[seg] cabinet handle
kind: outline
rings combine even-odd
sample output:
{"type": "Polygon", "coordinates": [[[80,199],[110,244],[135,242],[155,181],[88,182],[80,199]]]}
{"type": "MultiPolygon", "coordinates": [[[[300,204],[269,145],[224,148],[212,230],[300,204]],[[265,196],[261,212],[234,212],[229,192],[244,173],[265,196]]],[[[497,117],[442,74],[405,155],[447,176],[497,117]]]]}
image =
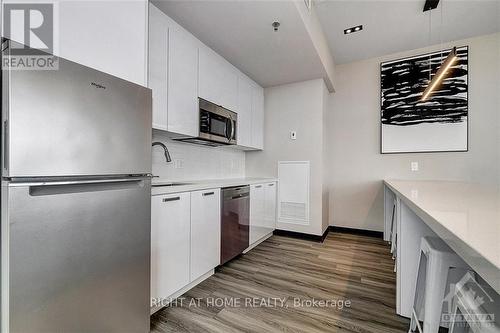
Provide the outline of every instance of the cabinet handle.
{"type": "Polygon", "coordinates": [[[180,200],[180,197],[179,196],[177,197],[165,198],[161,201],[166,202],[176,201],[180,200]]]}
{"type": "Polygon", "coordinates": [[[270,183],[272,184],[267,185],[271,187],[272,186],[274,186],[274,183],[270,183]]]}
{"type": "Polygon", "coordinates": [[[201,194],[204,196],[208,196],[216,194],[213,192],[208,192],[201,194]]]}
{"type": "Polygon", "coordinates": [[[262,185],[258,185],[256,186],[254,187],[256,188],[262,188],[262,185]]]}

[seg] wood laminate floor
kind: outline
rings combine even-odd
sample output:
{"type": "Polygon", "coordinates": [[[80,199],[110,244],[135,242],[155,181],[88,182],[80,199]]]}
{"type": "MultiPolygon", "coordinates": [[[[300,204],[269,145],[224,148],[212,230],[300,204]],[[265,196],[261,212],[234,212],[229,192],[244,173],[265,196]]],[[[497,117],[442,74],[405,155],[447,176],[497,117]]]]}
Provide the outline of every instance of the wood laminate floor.
{"type": "Polygon", "coordinates": [[[387,245],[380,239],[368,237],[330,232],[323,244],[292,238],[273,236],[248,253],[219,268],[215,274],[185,294],[183,301],[158,311],[151,318],[151,332],[308,332],[408,332],[408,320],[395,314],[395,281],[394,264],[387,245]],[[342,309],[338,300],[351,301],[350,308],[346,301],[342,309]],[[326,302],[312,304],[313,300],[326,302]]]}

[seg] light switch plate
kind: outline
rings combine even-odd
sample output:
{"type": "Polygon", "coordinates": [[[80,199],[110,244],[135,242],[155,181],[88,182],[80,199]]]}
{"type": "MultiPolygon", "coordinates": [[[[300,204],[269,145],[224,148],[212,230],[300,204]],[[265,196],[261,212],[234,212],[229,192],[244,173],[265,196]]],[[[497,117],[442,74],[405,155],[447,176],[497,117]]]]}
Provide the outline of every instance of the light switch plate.
{"type": "Polygon", "coordinates": [[[297,132],[295,131],[291,131],[290,134],[290,139],[292,140],[296,140],[297,136],[297,132]]]}
{"type": "Polygon", "coordinates": [[[174,168],[177,169],[182,169],[184,165],[184,161],[181,159],[175,159],[174,162],[174,168]]]}
{"type": "Polygon", "coordinates": [[[411,162],[411,171],[418,171],[419,169],[419,163],[417,162],[411,162]]]}

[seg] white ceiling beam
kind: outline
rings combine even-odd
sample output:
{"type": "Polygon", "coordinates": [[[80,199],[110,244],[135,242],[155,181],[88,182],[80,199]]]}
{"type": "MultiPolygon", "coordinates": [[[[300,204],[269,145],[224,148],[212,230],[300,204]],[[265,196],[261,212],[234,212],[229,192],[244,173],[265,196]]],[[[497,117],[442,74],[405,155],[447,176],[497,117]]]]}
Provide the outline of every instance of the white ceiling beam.
{"type": "Polygon", "coordinates": [[[331,93],[335,91],[335,63],[329,47],[328,41],[324,33],[315,9],[314,3],[309,9],[306,5],[304,0],[293,0],[311,40],[322,65],[324,74],[323,78],[328,89],[331,93]]]}

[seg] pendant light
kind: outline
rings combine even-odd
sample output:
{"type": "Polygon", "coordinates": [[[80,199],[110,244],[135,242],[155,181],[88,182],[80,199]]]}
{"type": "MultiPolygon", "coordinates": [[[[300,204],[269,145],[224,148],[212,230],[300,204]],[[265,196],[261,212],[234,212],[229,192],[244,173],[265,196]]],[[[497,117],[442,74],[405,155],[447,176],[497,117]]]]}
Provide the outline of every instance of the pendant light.
{"type": "MultiPolygon", "coordinates": [[[[434,76],[430,81],[427,87],[423,93],[421,98],[421,102],[427,100],[429,96],[433,93],[436,88],[442,81],[450,68],[455,62],[457,59],[457,50],[454,46],[434,76]]],[[[441,50],[442,48],[442,40],[443,18],[443,4],[444,0],[441,0],[441,19],[440,36],[441,50]]],[[[429,38],[430,40],[431,28],[431,9],[426,9],[430,11],[429,12],[430,23],[429,24],[429,38]]],[[[429,74],[430,76],[431,59],[429,55],[429,74]]],[[[423,11],[426,11],[425,6],[423,11]]]]}
{"type": "Polygon", "coordinates": [[[457,59],[457,51],[455,46],[453,48],[434,76],[425,90],[422,96],[421,101],[425,101],[434,90],[438,84],[442,81],[447,72],[457,59]]]}

